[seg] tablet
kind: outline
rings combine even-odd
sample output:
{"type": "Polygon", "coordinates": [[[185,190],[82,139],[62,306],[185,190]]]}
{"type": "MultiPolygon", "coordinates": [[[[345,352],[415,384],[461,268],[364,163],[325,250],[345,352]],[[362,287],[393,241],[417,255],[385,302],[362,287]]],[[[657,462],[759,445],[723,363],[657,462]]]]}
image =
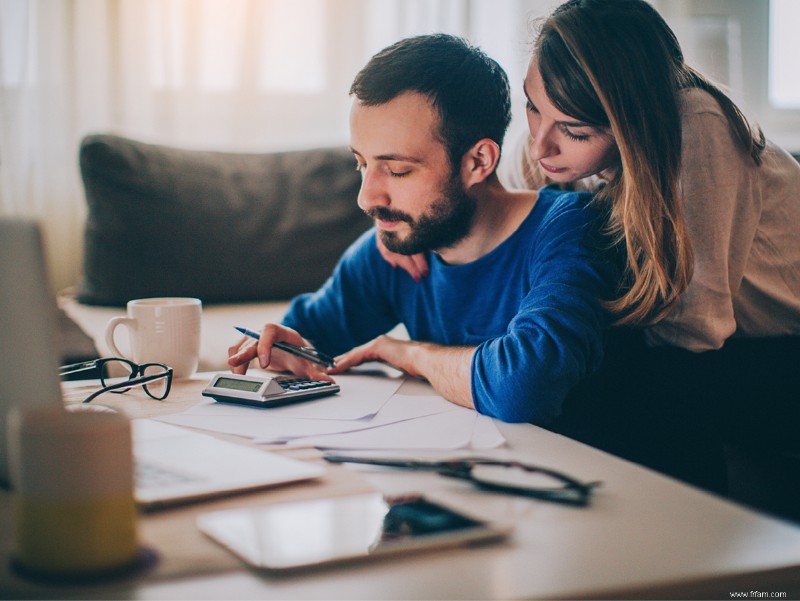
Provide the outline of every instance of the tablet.
{"type": "Polygon", "coordinates": [[[511,532],[511,525],[491,522],[464,513],[418,494],[390,497],[372,494],[276,504],[262,507],[219,511],[200,515],[197,521],[199,529],[206,535],[229,550],[250,565],[265,570],[281,571],[347,561],[385,556],[391,554],[503,540],[511,532]]]}

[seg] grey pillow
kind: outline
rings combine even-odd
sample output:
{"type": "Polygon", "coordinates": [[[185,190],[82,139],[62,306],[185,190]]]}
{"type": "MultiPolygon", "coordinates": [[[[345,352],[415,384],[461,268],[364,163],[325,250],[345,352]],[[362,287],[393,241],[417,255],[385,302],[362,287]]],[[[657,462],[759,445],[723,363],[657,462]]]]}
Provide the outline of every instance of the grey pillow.
{"type": "Polygon", "coordinates": [[[351,153],[344,148],[257,154],[243,154],[198,151],[148,144],[113,135],[90,135],[83,140],[80,151],[80,166],[89,210],[85,234],[84,276],[78,290],[78,300],[88,304],[121,306],[133,298],[160,296],[197,296],[207,303],[284,300],[321,286],[345,248],[372,224],[356,205],[360,181],[351,153]]]}

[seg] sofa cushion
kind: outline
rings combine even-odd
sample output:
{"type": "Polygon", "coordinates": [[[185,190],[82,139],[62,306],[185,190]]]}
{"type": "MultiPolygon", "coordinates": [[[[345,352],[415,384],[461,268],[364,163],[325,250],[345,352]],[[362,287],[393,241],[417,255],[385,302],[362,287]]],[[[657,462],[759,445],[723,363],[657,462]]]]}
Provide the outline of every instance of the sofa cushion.
{"type": "Polygon", "coordinates": [[[80,148],[80,165],[88,207],[85,235],[84,275],[78,289],[79,302],[120,307],[132,298],[160,296],[189,296],[201,298],[204,303],[286,300],[302,292],[314,290],[322,284],[347,246],[371,225],[356,203],[360,181],[351,153],[342,147],[278,153],[249,154],[197,151],[144,143],[114,135],[86,136],[80,148]]]}

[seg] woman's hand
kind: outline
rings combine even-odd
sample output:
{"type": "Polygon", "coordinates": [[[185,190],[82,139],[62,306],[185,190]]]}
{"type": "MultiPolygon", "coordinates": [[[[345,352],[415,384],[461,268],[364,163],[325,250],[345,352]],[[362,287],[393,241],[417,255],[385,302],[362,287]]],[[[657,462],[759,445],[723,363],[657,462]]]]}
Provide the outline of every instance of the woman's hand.
{"type": "Polygon", "coordinates": [[[429,267],[424,254],[406,255],[395,253],[387,249],[378,237],[377,242],[377,247],[382,257],[393,267],[399,267],[406,271],[417,283],[429,274],[429,267]]]}

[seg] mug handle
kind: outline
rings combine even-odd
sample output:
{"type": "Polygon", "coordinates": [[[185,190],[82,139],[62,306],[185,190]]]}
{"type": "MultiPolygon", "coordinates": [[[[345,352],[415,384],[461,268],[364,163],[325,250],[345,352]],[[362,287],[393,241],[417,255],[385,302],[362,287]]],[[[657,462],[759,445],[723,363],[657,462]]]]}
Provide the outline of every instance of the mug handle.
{"type": "Polygon", "coordinates": [[[134,328],[135,320],[127,317],[121,317],[117,316],[110,319],[107,323],[105,341],[113,356],[127,358],[118,348],[115,343],[114,334],[118,325],[123,325],[129,328],[134,328]]]}

